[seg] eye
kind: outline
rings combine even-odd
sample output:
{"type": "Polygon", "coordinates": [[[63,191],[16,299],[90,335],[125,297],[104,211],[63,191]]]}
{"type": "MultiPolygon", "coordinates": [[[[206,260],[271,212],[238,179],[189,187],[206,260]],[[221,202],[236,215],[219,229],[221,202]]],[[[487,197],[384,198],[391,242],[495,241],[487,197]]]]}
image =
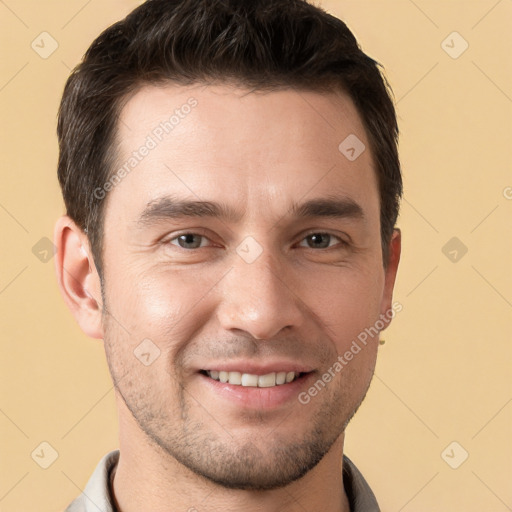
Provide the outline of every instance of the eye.
{"type": "Polygon", "coordinates": [[[339,245],[344,246],[348,244],[337,236],[328,233],[316,232],[308,235],[303,239],[299,245],[303,247],[302,242],[306,241],[308,248],[319,249],[323,249],[331,247],[337,244],[331,244],[332,241],[338,241],[339,245]]]}
{"type": "Polygon", "coordinates": [[[177,245],[184,249],[195,249],[209,245],[203,242],[209,241],[204,235],[202,235],[195,233],[183,233],[169,240],[168,243],[173,245],[177,245]],[[177,241],[177,243],[173,242],[177,241]]]}

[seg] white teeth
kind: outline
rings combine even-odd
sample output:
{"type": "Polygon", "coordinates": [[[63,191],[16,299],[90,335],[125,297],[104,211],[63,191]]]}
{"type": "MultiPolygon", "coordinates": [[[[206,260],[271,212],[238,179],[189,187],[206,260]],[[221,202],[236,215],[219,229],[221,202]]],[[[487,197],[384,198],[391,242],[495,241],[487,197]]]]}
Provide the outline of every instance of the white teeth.
{"type": "Polygon", "coordinates": [[[242,374],[239,372],[229,372],[229,383],[232,384],[237,385],[241,385],[242,383],[242,374]]]}
{"type": "Polygon", "coordinates": [[[285,383],[286,381],[286,372],[278,372],[276,375],[276,383],[277,385],[281,385],[285,383]]]}
{"type": "Polygon", "coordinates": [[[234,385],[240,385],[246,387],[271,387],[291,382],[300,375],[299,373],[293,372],[274,372],[263,375],[259,375],[243,373],[235,371],[229,372],[212,370],[206,372],[210,378],[217,380],[223,383],[228,383],[234,385]]]}
{"type": "Polygon", "coordinates": [[[272,387],[276,385],[276,375],[275,373],[272,373],[264,375],[258,377],[258,387],[272,387]]]}
{"type": "Polygon", "coordinates": [[[242,374],[241,381],[242,386],[249,387],[247,386],[256,387],[258,386],[258,377],[257,375],[247,374],[242,374]]]}

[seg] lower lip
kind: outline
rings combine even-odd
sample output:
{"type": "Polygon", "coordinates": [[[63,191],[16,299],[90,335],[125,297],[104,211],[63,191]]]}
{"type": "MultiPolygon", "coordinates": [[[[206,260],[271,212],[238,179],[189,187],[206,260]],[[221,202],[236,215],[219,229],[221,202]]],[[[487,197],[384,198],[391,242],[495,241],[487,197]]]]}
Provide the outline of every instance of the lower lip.
{"type": "Polygon", "coordinates": [[[307,388],[310,381],[314,375],[313,371],[302,376],[290,383],[264,388],[237,385],[233,385],[215,380],[203,374],[199,374],[205,385],[209,387],[215,394],[228,400],[238,406],[251,409],[266,410],[271,410],[282,406],[292,401],[298,401],[298,397],[301,391],[307,388]]]}

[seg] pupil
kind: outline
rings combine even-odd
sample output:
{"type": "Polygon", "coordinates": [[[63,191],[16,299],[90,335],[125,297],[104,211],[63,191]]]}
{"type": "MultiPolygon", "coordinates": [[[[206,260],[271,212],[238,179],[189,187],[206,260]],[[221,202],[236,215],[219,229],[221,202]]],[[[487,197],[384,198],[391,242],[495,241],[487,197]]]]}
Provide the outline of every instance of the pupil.
{"type": "Polygon", "coordinates": [[[328,245],[328,236],[326,236],[322,234],[314,234],[310,236],[312,237],[311,238],[314,243],[316,243],[317,248],[318,246],[327,247],[328,245]],[[322,238],[324,238],[324,242],[322,244],[322,238]]]}
{"type": "Polygon", "coordinates": [[[193,245],[198,245],[196,244],[198,243],[194,244],[193,240],[195,235],[191,234],[187,234],[185,235],[181,235],[181,239],[184,243],[184,245],[188,245],[192,244],[193,245]]]}

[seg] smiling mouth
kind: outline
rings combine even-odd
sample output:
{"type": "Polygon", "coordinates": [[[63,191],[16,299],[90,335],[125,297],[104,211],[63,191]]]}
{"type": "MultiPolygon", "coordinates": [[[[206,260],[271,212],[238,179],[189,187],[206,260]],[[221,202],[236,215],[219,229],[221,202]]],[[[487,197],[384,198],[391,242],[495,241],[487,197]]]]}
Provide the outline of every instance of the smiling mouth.
{"type": "Polygon", "coordinates": [[[262,375],[251,374],[233,371],[202,370],[200,373],[214,380],[224,383],[237,386],[266,388],[284,385],[292,382],[308,374],[303,372],[273,372],[262,375]]]}

